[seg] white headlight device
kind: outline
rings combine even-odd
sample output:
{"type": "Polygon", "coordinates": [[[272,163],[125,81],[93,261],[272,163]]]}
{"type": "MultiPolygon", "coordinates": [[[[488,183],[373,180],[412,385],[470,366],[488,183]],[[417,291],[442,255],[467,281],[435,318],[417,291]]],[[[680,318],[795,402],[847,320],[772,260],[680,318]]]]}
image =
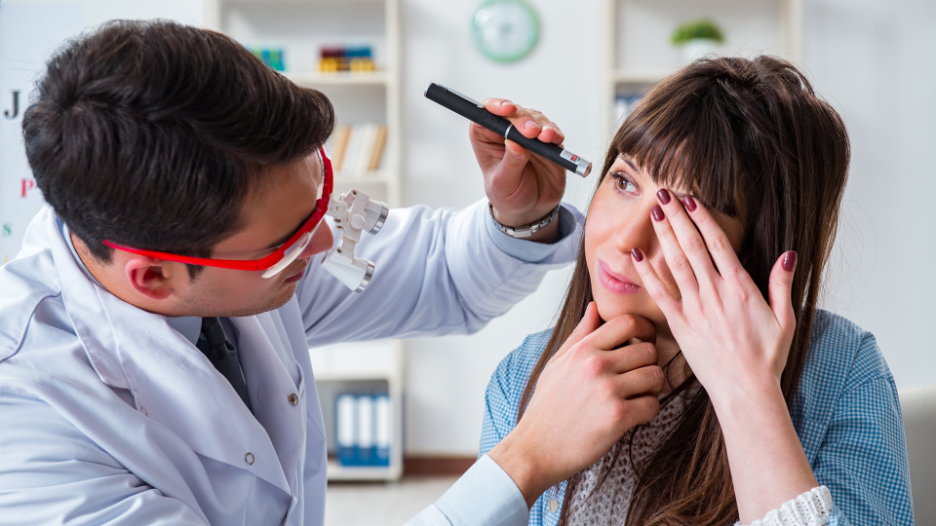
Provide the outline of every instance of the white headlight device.
{"type": "Polygon", "coordinates": [[[373,200],[365,193],[353,189],[337,198],[332,194],[326,214],[334,219],[335,226],[342,234],[339,246],[328,252],[322,262],[322,267],[354,292],[359,293],[365,290],[373,276],[375,268],[373,262],[355,257],[355,249],[361,238],[362,233],[375,234],[382,228],[389,214],[389,206],[379,201],[373,200]]]}

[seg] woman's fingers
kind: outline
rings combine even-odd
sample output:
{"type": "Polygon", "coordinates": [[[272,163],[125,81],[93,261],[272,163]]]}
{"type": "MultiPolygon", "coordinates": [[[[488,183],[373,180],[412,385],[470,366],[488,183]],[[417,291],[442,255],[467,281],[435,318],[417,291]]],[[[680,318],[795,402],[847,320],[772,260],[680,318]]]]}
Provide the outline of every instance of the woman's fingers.
{"type": "Polygon", "coordinates": [[[698,298],[699,286],[691,263],[680,244],[680,240],[663,210],[661,206],[655,205],[651,211],[652,223],[667,265],[679,289],[681,298],[698,298]]]}
{"type": "Polygon", "coordinates": [[[696,226],[703,237],[708,252],[717,267],[717,271],[723,279],[739,282],[739,277],[746,277],[748,282],[753,283],[737,256],[726,233],[707,209],[693,197],[688,196],[683,199],[684,210],[696,226]]]}
{"type": "Polygon", "coordinates": [[[789,333],[791,337],[795,328],[796,318],[791,296],[797,256],[797,251],[787,251],[781,255],[772,269],[769,280],[768,291],[770,307],[779,324],[785,333],[789,333]]]}
{"type": "Polygon", "coordinates": [[[671,228],[682,252],[688,260],[696,280],[701,285],[709,285],[717,276],[717,271],[714,266],[705,240],[680,202],[667,189],[660,189],[656,195],[665,216],[665,221],[661,222],[659,228],[665,228],[666,224],[671,228]]]}
{"type": "MultiPolygon", "coordinates": [[[[677,299],[673,297],[655,271],[650,263],[639,248],[634,248],[632,251],[632,257],[641,280],[644,287],[650,296],[663,312],[669,320],[671,315],[675,315],[679,307],[677,299]]],[[[670,323],[672,326],[672,319],[670,323]]]]}

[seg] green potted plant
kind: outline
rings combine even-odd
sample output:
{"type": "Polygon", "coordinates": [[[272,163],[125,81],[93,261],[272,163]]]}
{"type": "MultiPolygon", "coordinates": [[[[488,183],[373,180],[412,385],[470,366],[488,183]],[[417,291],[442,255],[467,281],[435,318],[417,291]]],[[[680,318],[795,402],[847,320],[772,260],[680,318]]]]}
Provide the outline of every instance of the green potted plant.
{"type": "Polygon", "coordinates": [[[710,19],[705,18],[687,22],[678,26],[670,39],[674,45],[682,47],[686,62],[690,62],[710,53],[717,51],[719,45],[725,42],[724,35],[720,27],[710,19]]]}

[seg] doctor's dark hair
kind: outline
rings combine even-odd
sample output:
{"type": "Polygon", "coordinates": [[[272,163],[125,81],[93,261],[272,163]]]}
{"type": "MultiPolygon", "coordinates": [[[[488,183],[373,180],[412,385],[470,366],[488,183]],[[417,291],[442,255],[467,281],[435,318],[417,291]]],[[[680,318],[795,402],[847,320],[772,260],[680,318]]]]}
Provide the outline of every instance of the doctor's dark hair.
{"type": "MultiPolygon", "coordinates": [[[[738,220],[744,229],[737,256],[766,299],[771,268],[783,252],[794,249],[798,254],[792,289],[792,305],[799,315],[787,362],[780,381],[787,404],[791,406],[808,352],[814,314],[817,307],[822,274],[834,240],[850,157],[849,139],[841,116],[825,101],[817,96],[806,77],[788,62],[763,55],[753,60],[738,58],[705,59],[694,62],[663,80],[639,103],[618,130],[609,149],[597,188],[621,154],[630,155],[659,186],[686,188],[706,206],[738,220]]],[[[627,525],[656,526],[722,526],[739,518],[724,440],[711,400],[683,361],[674,361],[663,369],[676,386],[660,403],[664,406],[677,396],[687,397],[686,408],[672,432],[637,469],[638,480],[626,514],[627,525]]],[[[531,375],[520,401],[521,415],[532,394],[532,390],[550,357],[559,349],[579,323],[593,298],[583,236],[576,267],[554,331],[531,375]]],[[[569,503],[579,479],[577,475],[568,482],[565,503],[569,503]]],[[[608,473],[619,457],[600,475],[598,484],[614,484],[608,473]]],[[[564,505],[559,524],[569,523],[569,506],[564,505]]],[[[621,439],[632,443],[641,426],[621,439]]]]}
{"type": "MultiPolygon", "coordinates": [[[[270,175],[268,168],[294,162],[314,152],[329,136],[334,126],[334,111],[328,99],[319,91],[299,87],[263,64],[244,47],[224,34],[164,21],[115,21],[69,42],[50,59],[22,122],[27,158],[44,197],[57,214],[101,262],[108,263],[114,250],[102,244],[105,239],[129,247],[210,258],[212,246],[244,227],[240,215],[242,202],[251,191],[257,190],[270,175]]],[[[193,278],[202,267],[188,266],[193,278]]]]}

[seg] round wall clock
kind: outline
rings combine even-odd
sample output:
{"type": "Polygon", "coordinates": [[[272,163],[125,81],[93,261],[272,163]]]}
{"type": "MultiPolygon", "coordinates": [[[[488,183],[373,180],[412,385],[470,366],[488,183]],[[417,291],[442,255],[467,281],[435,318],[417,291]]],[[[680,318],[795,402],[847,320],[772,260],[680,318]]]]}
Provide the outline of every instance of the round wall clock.
{"type": "Polygon", "coordinates": [[[533,8],[523,0],[487,0],[475,11],[472,22],[474,40],[480,51],[490,59],[501,62],[513,62],[526,56],[536,45],[539,35],[539,20],[533,8]]]}

